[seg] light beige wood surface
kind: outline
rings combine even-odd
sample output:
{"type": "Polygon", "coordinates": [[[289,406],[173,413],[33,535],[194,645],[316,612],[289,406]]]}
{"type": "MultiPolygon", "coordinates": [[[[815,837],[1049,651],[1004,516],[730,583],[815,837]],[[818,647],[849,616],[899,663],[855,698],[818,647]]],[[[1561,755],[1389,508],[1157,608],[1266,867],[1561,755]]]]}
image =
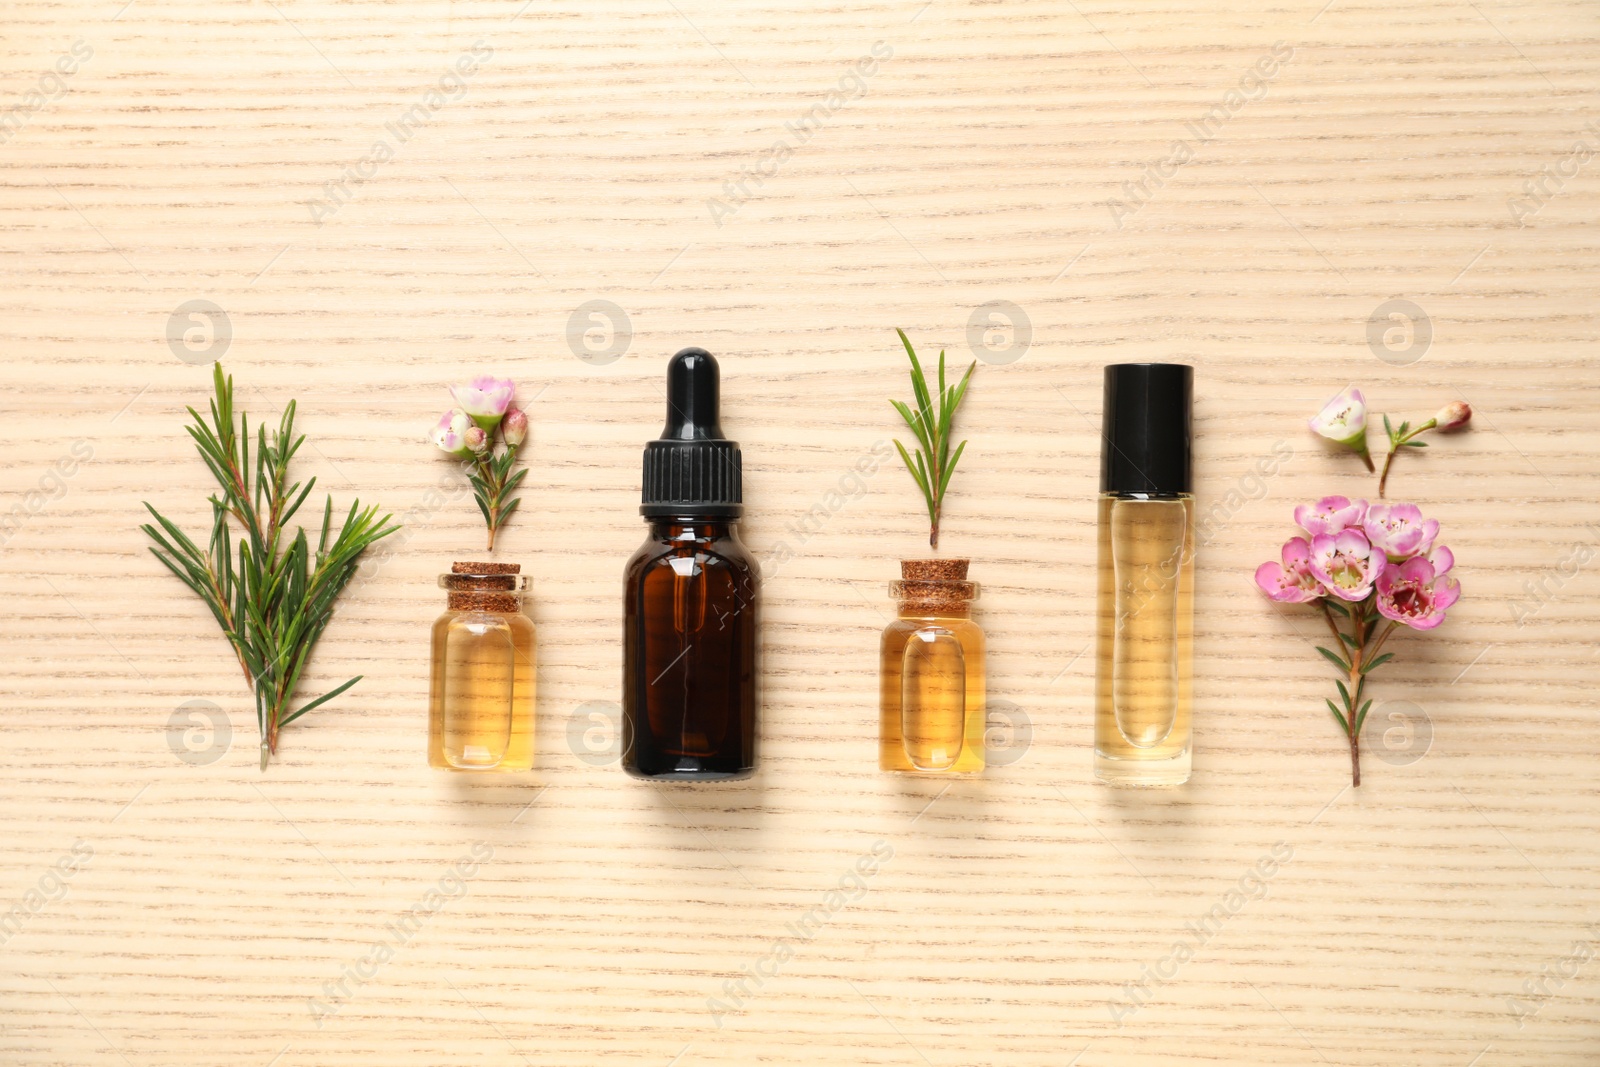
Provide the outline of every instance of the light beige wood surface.
{"type": "Polygon", "coordinates": [[[1600,123],[1600,8],[1588,3],[1073,3],[357,2],[353,0],[12,0],[3,13],[0,478],[3,693],[0,912],[22,907],[0,947],[0,1061],[15,1065],[868,1064],[1592,1065],[1600,1060],[1596,745],[1599,387],[1595,375],[1600,123]],[[618,697],[621,564],[639,541],[639,449],[660,429],[665,358],[690,343],[722,358],[727,427],[744,445],[749,544],[767,564],[762,771],[747,785],[670,789],[629,781],[605,754],[618,697]],[[252,703],[207,611],[144,551],[141,500],[198,530],[212,483],[180,427],[210,373],[166,340],[176,309],[195,299],[223,308],[231,331],[224,358],[253,417],[299,399],[307,473],[343,507],[355,496],[405,515],[405,540],[352,587],[319,649],[306,695],[361,672],[356,689],[286,731],[279,760],[259,774],[252,703]],[[1195,778],[1170,793],[1113,792],[1090,778],[1093,516],[1101,365],[1148,358],[1196,364],[1200,510],[1213,518],[1199,561],[1195,778]],[[895,434],[887,397],[907,390],[892,327],[967,362],[969,316],[990,301],[1011,301],[1032,325],[1021,359],[980,365],[959,424],[971,443],[950,492],[943,548],[974,558],[994,705],[1033,732],[981,780],[945,785],[875,772],[875,650],[898,557],[919,553],[919,500],[896,460],[855,483],[848,472],[895,434]],[[1270,606],[1249,579],[1289,533],[1292,504],[1327,492],[1372,493],[1372,479],[1304,431],[1317,402],[1355,380],[1377,408],[1416,419],[1461,396],[1478,410],[1473,430],[1401,459],[1392,489],[1443,520],[1466,596],[1433,635],[1402,634],[1377,682],[1363,786],[1352,792],[1311,615],[1270,606]],[[442,607],[436,572],[480,552],[481,522],[451,468],[423,440],[452,382],[481,369],[515,376],[535,424],[526,499],[496,558],[522,561],[538,583],[540,758],[525,778],[470,781],[424,767],[425,628],[442,607]],[[576,358],[568,318],[591,299],[625,309],[627,353],[610,364],[576,358]],[[1394,297],[1424,309],[1432,342],[1399,355],[1369,343],[1369,316],[1394,297]],[[734,182],[809,113],[818,128],[758,184],[734,182]],[[442,885],[449,896],[374,968],[394,925],[442,885]],[[190,700],[216,704],[232,738],[184,730],[190,700]],[[872,849],[892,853],[848,900],[827,895],[872,849]],[[1160,162],[1147,204],[1118,218],[1110,202],[1160,162]],[[475,46],[482,61],[431,108],[428,93],[475,46]],[[1250,872],[1276,846],[1293,857],[1262,881],[1250,872]],[[1278,447],[1291,457],[1260,483],[1251,468],[1278,447]]]}

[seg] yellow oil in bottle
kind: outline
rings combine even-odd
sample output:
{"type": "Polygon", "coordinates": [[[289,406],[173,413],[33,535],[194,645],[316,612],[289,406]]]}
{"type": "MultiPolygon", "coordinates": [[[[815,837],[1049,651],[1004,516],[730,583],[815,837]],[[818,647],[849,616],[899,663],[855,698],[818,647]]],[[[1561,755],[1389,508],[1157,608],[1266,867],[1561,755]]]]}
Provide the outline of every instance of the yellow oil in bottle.
{"type": "Polygon", "coordinates": [[[430,717],[428,754],[430,766],[467,771],[513,771],[530,769],[533,762],[536,685],[534,624],[522,612],[516,578],[507,579],[503,572],[486,575],[452,573],[440,580],[450,591],[450,608],[434,622],[431,635],[430,717]]]}
{"type": "Polygon", "coordinates": [[[880,770],[915,773],[976,773],[985,769],[986,689],[984,633],[971,619],[968,603],[976,594],[976,584],[961,580],[896,583],[898,588],[912,587],[921,591],[922,599],[901,599],[898,617],[883,630],[880,647],[880,770]]]}
{"type": "Polygon", "coordinates": [[[1188,780],[1191,761],[1191,679],[1194,499],[1186,494],[1160,498],[1104,494],[1099,503],[1098,619],[1096,703],[1096,774],[1103,780],[1136,785],[1172,785],[1188,780]]]}

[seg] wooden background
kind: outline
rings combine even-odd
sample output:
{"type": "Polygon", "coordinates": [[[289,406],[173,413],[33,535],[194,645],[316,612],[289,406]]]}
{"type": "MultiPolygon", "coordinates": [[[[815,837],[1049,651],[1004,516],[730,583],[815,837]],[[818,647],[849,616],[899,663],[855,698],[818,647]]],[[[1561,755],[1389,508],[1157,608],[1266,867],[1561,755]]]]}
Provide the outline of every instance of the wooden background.
{"type": "Polygon", "coordinates": [[[6,387],[0,401],[3,850],[0,1061],[17,1065],[867,1064],[1592,1065],[1600,1058],[1595,742],[1600,528],[1595,341],[1600,8],[1588,3],[1156,2],[633,3],[413,0],[13,0],[5,5],[0,275],[6,387]],[[621,564],[645,534],[636,513],[640,448],[660,427],[665,359],[692,342],[722,358],[727,427],[745,448],[748,543],[767,562],[762,770],[750,784],[659,789],[626,779],[608,754],[618,695],[621,564]],[[258,773],[252,705],[215,623],[144,550],[141,500],[197,530],[211,485],[180,426],[209,392],[207,356],[221,353],[254,416],[300,401],[304,472],[333,493],[405,514],[405,536],[352,587],[319,650],[307,696],[360,672],[355,690],[287,730],[278,762],[258,773]],[[1200,511],[1195,778],[1176,792],[1115,792],[1090,778],[1093,513],[1101,365],[1148,358],[1196,364],[1200,511]],[[1372,493],[1373,479],[1305,433],[1304,418],[1350,380],[1380,409],[1416,418],[1462,396],[1478,410],[1473,430],[1402,458],[1391,488],[1443,520],[1466,595],[1440,631],[1398,637],[1368,727],[1365,784],[1352,792],[1311,616],[1266,603],[1249,578],[1289,532],[1292,504],[1327,492],[1372,493]],[[1027,328],[992,333],[959,423],[970,444],[946,511],[946,549],[975,559],[1003,764],[960,784],[890,779],[875,772],[875,651],[897,558],[920,551],[916,490],[896,464],[848,477],[895,433],[887,398],[907,390],[892,327],[969,361],[968,319],[994,300],[1027,328]],[[522,561],[538,583],[540,761],[528,777],[470,781],[424,767],[426,626],[443,605],[433,577],[453,559],[480,557],[481,524],[454,471],[423,440],[453,381],[478,370],[514,375],[535,425],[525,503],[496,558],[522,561]],[[829,114],[773,173],[771,146],[819,103],[829,114]],[[605,319],[573,314],[594,299],[622,308],[621,357],[605,363],[605,319]],[[1147,203],[1117,219],[1108,203],[1159,162],[1147,203]],[[828,895],[875,846],[892,855],[846,897],[828,895]],[[1368,319],[1396,297],[1418,308],[1386,338],[1368,319]],[[476,47],[478,67],[429,106],[429,89],[476,47]],[[227,329],[186,331],[195,299],[221,308],[227,329]],[[1245,74],[1276,47],[1284,58],[1263,87],[1245,74]],[[875,45],[891,53],[857,83],[846,76],[875,45]],[[1276,845],[1293,856],[1265,880],[1251,873],[1276,845]],[[393,924],[443,899],[397,946],[393,924]],[[1203,145],[1190,124],[1224,113],[1203,145]],[[403,143],[389,128],[421,103],[403,143]]]}

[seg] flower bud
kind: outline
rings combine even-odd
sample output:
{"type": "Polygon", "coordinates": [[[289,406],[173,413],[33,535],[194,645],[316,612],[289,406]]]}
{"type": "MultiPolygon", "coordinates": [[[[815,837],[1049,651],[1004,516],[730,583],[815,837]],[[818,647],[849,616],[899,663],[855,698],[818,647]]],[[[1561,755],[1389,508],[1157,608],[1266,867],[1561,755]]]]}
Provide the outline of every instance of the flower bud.
{"type": "Polygon", "coordinates": [[[526,438],[528,427],[528,420],[524,411],[519,408],[511,408],[506,413],[501,424],[502,434],[507,445],[513,449],[518,448],[526,438]]]}
{"type": "Polygon", "coordinates": [[[1466,425],[1469,421],[1472,414],[1470,406],[1466,403],[1461,401],[1455,401],[1442,408],[1434,417],[1437,424],[1436,428],[1441,431],[1454,430],[1466,425]]]}
{"type": "Polygon", "coordinates": [[[489,450],[490,442],[488,434],[478,425],[472,425],[467,428],[463,438],[466,448],[474,455],[481,456],[489,450]]]}

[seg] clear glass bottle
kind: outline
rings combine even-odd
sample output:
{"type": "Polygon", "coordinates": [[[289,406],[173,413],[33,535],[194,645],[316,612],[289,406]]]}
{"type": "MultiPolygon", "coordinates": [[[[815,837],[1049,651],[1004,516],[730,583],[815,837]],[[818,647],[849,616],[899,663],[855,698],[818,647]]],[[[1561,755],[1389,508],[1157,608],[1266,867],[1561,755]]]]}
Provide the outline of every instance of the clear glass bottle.
{"type": "Polygon", "coordinates": [[[971,619],[971,604],[979,594],[977,583],[967,581],[967,559],[902,560],[902,580],[890,584],[890,594],[898,601],[898,617],[883,630],[880,648],[880,770],[909,773],[960,774],[981,772],[985,768],[986,689],[984,632],[971,619]]]}
{"type": "Polygon", "coordinates": [[[1173,364],[1125,364],[1106,367],[1099,511],[1095,760],[1096,777],[1116,785],[1181,785],[1191,774],[1191,737],[1194,544],[1195,507],[1192,492],[1191,433],[1192,367],[1173,364]]]}
{"type": "Polygon", "coordinates": [[[447,609],[433,624],[431,639],[430,717],[428,759],[431,766],[463,771],[526,771],[533,765],[536,697],[534,623],[522,612],[522,600],[530,585],[515,563],[457,563],[438,582],[447,592],[447,609]]]}

